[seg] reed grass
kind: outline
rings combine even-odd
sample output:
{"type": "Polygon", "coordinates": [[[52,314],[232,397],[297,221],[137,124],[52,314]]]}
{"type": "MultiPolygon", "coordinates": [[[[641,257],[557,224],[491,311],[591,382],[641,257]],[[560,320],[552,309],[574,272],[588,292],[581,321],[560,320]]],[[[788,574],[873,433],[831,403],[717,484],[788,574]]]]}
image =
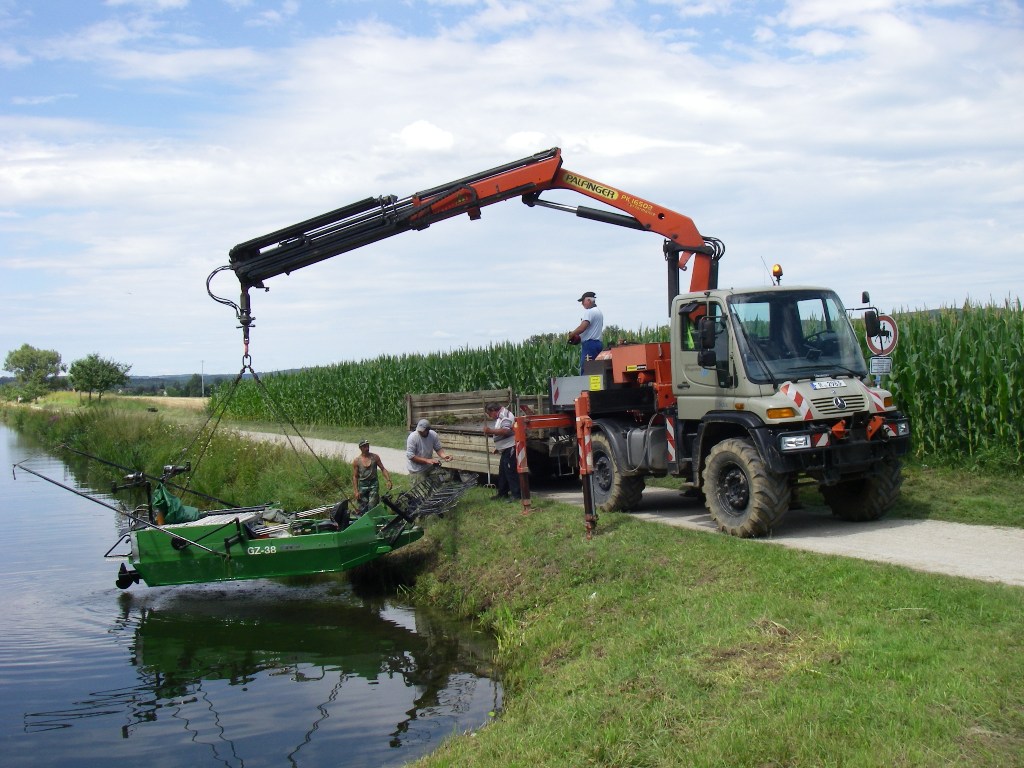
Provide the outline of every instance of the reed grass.
{"type": "MultiPolygon", "coordinates": [[[[283,446],[249,440],[232,430],[197,430],[198,423],[175,423],[158,415],[113,407],[48,410],[4,408],[4,418],[20,431],[32,435],[50,449],[71,448],[71,453],[61,454],[74,467],[80,482],[102,489],[122,480],[127,473],[139,471],[158,477],[165,465],[191,463],[193,471],[171,481],[177,484],[185,483],[189,490],[237,505],[271,504],[290,510],[305,509],[346,498],[351,490],[351,467],[340,460],[300,453],[283,446]],[[101,461],[81,460],[84,453],[101,461]]],[[[187,495],[185,502],[208,510],[221,505],[187,495]]],[[[401,476],[395,476],[396,486],[400,491],[407,481],[401,476]]]]}

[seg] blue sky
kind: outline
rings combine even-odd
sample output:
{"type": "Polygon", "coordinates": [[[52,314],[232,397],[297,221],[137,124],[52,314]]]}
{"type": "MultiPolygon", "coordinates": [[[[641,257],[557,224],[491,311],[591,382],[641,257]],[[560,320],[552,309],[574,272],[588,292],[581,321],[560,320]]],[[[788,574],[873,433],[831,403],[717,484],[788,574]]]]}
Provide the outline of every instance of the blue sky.
{"type": "MultiPolygon", "coordinates": [[[[93,352],[130,365],[137,375],[237,372],[243,352],[234,314],[207,297],[205,280],[238,242],[370,196],[408,194],[556,146],[562,147],[565,167],[679,211],[726,244],[721,285],[767,285],[770,263],[783,263],[786,283],[831,285],[850,306],[866,288],[883,312],[1017,299],[1024,283],[1024,13],[1019,2],[867,0],[593,2],[436,0],[424,2],[196,0],[0,1],[0,355],[26,344],[59,351],[66,364],[93,352]]],[[[482,220],[452,219],[268,281],[270,292],[253,294],[252,365],[263,371],[486,344],[575,327],[581,291],[594,290],[609,322],[631,329],[665,323],[664,266],[658,237],[609,227],[510,202],[485,208],[482,220]]],[[[237,285],[228,272],[214,279],[214,292],[234,298],[237,285]]],[[[564,192],[561,203],[589,204],[564,192]]]]}

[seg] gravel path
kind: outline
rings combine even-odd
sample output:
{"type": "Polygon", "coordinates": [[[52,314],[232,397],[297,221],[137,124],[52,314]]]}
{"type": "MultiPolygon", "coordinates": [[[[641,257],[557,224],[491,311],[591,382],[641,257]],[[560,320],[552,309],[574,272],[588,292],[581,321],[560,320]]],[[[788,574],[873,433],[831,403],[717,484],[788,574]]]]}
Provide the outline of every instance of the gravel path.
{"type": "MultiPolygon", "coordinates": [[[[885,519],[868,523],[848,523],[834,519],[825,506],[790,511],[768,538],[752,540],[751,545],[773,545],[893,564],[918,570],[1024,587],[1024,529],[970,525],[932,520],[885,519]]],[[[635,518],[714,533],[716,528],[702,503],[685,497],[677,491],[650,487],[645,491],[639,508],[630,514],[635,518]]],[[[319,454],[352,459],[358,452],[356,445],[306,438],[311,448],[319,454]]],[[[407,474],[404,451],[371,446],[391,473],[407,474]]],[[[568,490],[534,490],[533,495],[582,505],[582,493],[575,487],[568,490]]],[[[280,435],[244,432],[249,438],[280,442],[285,439],[280,435]]]]}
{"type": "MultiPolygon", "coordinates": [[[[852,523],[836,520],[824,505],[789,511],[769,538],[750,540],[756,545],[774,545],[899,565],[918,570],[1024,587],[1024,529],[970,525],[931,520],[885,519],[867,523],[852,523]]],[[[637,518],[690,529],[716,532],[716,527],[701,501],[686,498],[678,491],[656,488],[646,489],[639,508],[630,514],[637,518]]],[[[579,492],[561,491],[547,496],[579,504],[579,492]]]]}

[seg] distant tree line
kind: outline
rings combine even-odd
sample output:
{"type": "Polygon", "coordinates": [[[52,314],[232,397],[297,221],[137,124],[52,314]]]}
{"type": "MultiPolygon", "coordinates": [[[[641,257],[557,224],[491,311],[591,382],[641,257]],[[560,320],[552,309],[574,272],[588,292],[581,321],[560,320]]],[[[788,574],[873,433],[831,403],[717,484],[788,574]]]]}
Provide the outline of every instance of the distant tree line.
{"type": "Polygon", "coordinates": [[[67,365],[62,362],[60,352],[40,349],[24,343],[20,348],[9,352],[5,359],[3,369],[14,374],[13,379],[0,380],[0,400],[32,402],[49,392],[59,390],[73,390],[92,400],[94,395],[101,401],[103,394],[112,392],[129,395],[161,395],[175,397],[199,397],[208,394],[211,386],[228,377],[222,376],[203,376],[198,373],[161,377],[129,377],[130,365],[102,357],[96,352],[67,365]]]}

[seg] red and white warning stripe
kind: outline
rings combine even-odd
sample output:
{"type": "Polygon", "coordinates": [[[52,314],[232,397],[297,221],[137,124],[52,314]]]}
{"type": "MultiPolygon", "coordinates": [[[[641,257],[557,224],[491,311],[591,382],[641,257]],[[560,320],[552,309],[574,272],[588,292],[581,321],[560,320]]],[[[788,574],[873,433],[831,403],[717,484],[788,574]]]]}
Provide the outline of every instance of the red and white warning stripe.
{"type": "Polygon", "coordinates": [[[875,412],[885,412],[884,398],[877,389],[865,387],[871,402],[872,407],[875,412]]]}
{"type": "Polygon", "coordinates": [[[591,432],[587,430],[583,440],[579,442],[579,457],[580,467],[586,467],[586,474],[592,474],[593,470],[593,463],[591,443],[591,432]]]}
{"type": "Polygon", "coordinates": [[[676,463],[676,447],[674,418],[666,416],[665,420],[666,422],[667,449],[668,455],[668,462],[672,464],[676,463]]]}
{"type": "Polygon", "coordinates": [[[793,402],[798,412],[803,420],[810,420],[813,418],[808,400],[803,396],[792,382],[787,381],[780,386],[779,392],[783,394],[793,402]]]}

